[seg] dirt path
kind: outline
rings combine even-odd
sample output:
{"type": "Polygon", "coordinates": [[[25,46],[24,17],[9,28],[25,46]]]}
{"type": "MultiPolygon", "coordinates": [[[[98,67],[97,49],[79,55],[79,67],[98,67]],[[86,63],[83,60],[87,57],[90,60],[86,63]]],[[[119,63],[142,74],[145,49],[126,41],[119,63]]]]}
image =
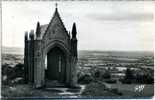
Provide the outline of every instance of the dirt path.
{"type": "Polygon", "coordinates": [[[33,89],[33,88],[27,85],[21,85],[11,86],[5,85],[7,86],[2,86],[2,97],[27,97],[25,98],[29,97],[28,98],[34,97],[33,98],[37,97],[38,99],[38,97],[43,98],[57,97],[60,96],[58,97],[62,96],[74,98],[79,97],[85,88],[85,85],[80,85],[81,88],[77,89],[68,88],[64,87],[50,88],[37,89],[33,89]]]}
{"type": "Polygon", "coordinates": [[[55,91],[57,91],[57,94],[60,96],[68,96],[74,98],[75,96],[75,98],[80,96],[84,89],[85,89],[85,85],[80,85],[80,89],[75,89],[62,87],[54,88],[46,88],[46,90],[50,92],[55,91]]]}

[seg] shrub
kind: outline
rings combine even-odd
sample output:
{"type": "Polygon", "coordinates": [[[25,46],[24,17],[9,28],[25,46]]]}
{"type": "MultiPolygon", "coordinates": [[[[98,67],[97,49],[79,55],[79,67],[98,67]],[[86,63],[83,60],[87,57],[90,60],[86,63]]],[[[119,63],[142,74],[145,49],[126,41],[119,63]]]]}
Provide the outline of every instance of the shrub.
{"type": "Polygon", "coordinates": [[[110,90],[111,92],[121,96],[122,95],[124,95],[120,92],[119,92],[117,88],[112,89],[110,90]]]}
{"type": "MultiPolygon", "coordinates": [[[[6,79],[1,82],[4,84],[12,84],[12,81],[16,79],[17,78],[21,77],[22,79],[24,76],[24,65],[19,63],[19,65],[18,63],[15,67],[11,67],[7,64],[2,65],[2,77],[5,76],[6,76],[6,79]]],[[[23,83],[21,81],[18,82],[23,83]]]]}
{"type": "Polygon", "coordinates": [[[100,71],[98,69],[94,74],[95,79],[96,78],[99,78],[100,76],[100,71]]]}
{"type": "Polygon", "coordinates": [[[134,80],[135,78],[131,69],[129,68],[127,68],[125,72],[125,77],[122,81],[122,83],[131,84],[134,80]]]}
{"type": "Polygon", "coordinates": [[[18,86],[3,86],[2,88],[3,92],[2,90],[2,96],[5,97],[23,97],[32,96],[30,87],[27,85],[22,85],[24,86],[20,85],[18,86]]]}
{"type": "Polygon", "coordinates": [[[103,79],[110,79],[111,77],[110,72],[108,71],[106,71],[102,76],[103,79]]]}
{"type": "Polygon", "coordinates": [[[91,82],[92,80],[93,82],[93,77],[90,75],[86,74],[84,75],[80,77],[79,76],[78,83],[84,84],[87,84],[91,82]]]}
{"type": "Polygon", "coordinates": [[[118,95],[108,90],[104,84],[101,83],[103,82],[91,82],[91,83],[87,85],[85,89],[82,93],[82,95],[87,96],[116,96],[118,95]]]}
{"type": "Polygon", "coordinates": [[[132,82],[131,83],[132,80],[127,79],[123,79],[120,81],[124,84],[131,84],[132,82]]]}
{"type": "Polygon", "coordinates": [[[125,79],[132,80],[134,77],[131,69],[129,68],[127,68],[125,74],[125,76],[126,74],[125,79]]]}
{"type": "Polygon", "coordinates": [[[116,80],[109,79],[104,82],[111,83],[116,83],[116,80]]]}
{"type": "Polygon", "coordinates": [[[146,84],[153,84],[154,82],[153,76],[147,74],[145,75],[141,75],[137,74],[135,79],[137,83],[146,84]]]}

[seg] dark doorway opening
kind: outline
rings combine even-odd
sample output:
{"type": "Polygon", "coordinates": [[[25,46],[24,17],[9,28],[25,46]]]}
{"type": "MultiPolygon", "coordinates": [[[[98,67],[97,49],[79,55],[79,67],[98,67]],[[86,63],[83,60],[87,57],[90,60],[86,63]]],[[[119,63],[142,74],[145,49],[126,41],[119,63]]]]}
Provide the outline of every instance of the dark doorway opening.
{"type": "Polygon", "coordinates": [[[47,54],[46,60],[46,64],[45,67],[46,65],[45,72],[45,79],[49,81],[56,81],[60,83],[65,83],[66,73],[66,57],[63,51],[58,47],[55,47],[51,49],[47,54]]]}

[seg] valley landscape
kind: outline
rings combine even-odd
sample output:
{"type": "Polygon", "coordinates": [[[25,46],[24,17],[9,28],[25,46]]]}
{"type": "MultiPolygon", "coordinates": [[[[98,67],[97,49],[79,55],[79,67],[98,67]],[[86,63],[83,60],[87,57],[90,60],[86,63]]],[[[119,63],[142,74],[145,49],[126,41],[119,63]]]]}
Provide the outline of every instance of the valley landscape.
{"type": "Polygon", "coordinates": [[[24,75],[24,61],[23,50],[21,49],[22,50],[17,49],[11,50],[13,48],[4,48],[3,46],[2,55],[2,97],[49,97],[56,96],[79,97],[111,97],[120,97],[124,98],[129,97],[127,98],[140,97],[152,97],[154,94],[154,53],[152,52],[133,51],[129,52],[125,51],[91,51],[83,50],[78,52],[78,58],[77,71],[78,83],[81,88],[79,89],[66,89],[65,92],[62,92],[62,89],[54,89],[50,90],[46,89],[34,89],[31,87],[25,84],[23,79],[24,75]]]}

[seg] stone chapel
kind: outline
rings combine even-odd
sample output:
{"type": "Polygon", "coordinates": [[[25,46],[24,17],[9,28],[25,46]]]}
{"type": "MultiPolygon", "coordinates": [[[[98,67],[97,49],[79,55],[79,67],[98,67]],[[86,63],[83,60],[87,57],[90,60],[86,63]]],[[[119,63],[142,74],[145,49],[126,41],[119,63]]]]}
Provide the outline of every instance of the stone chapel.
{"type": "Polygon", "coordinates": [[[55,81],[55,82],[64,84],[66,86],[72,87],[76,86],[77,83],[76,66],[78,58],[77,57],[77,39],[76,35],[77,35],[76,25],[77,24],[73,23],[71,34],[67,31],[63,23],[59,14],[57,6],[56,6],[54,14],[49,24],[44,25],[40,25],[39,21],[37,24],[36,30],[35,34],[33,30],[29,31],[31,33],[25,32],[25,40],[24,57],[25,83],[30,84],[36,88],[42,87],[47,85],[48,83],[49,85],[49,81],[55,81]]]}

